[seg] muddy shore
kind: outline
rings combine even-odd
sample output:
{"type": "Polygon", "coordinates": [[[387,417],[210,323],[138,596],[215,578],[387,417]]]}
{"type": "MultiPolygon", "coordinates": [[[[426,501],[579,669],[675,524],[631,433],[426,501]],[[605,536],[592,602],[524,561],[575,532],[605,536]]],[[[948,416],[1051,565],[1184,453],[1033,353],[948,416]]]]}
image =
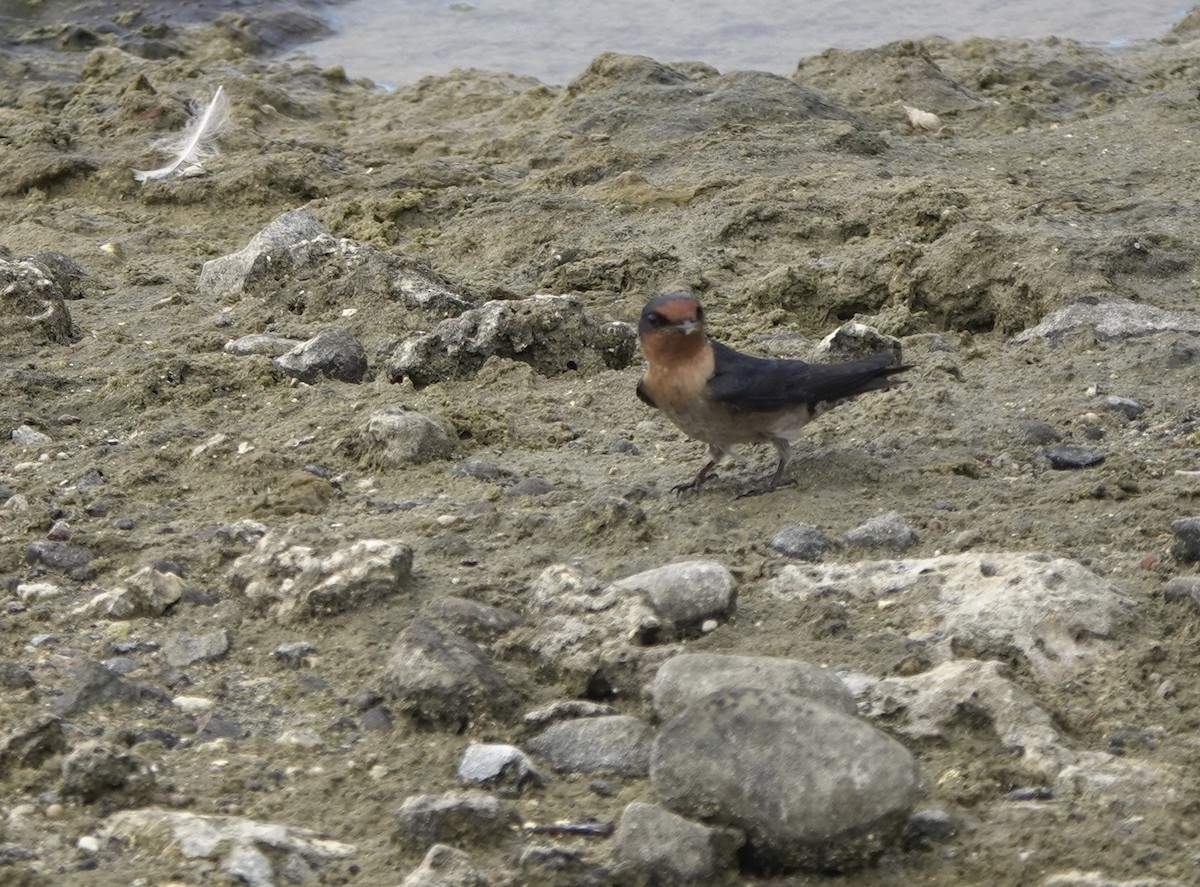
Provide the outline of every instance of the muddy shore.
{"type": "MultiPolygon", "coordinates": [[[[231,15],[214,24],[137,19],[40,24],[0,51],[0,308],[0,880],[17,884],[258,883],[399,884],[423,863],[429,844],[398,833],[397,811],[408,798],[462,790],[458,764],[472,742],[526,746],[546,725],[525,715],[564,700],[659,728],[667,719],[649,688],[662,663],[683,652],[772,656],[826,667],[853,691],[862,719],[909,750],[924,780],[919,807],[953,825],[924,839],[897,840],[846,872],[776,871],[743,848],[701,883],[981,885],[1192,884],[1197,874],[1200,589],[1184,520],[1200,513],[1200,310],[1198,298],[1200,28],[1191,17],[1157,41],[1111,50],[1062,41],[930,40],[803,58],[791,77],[604,54],[566,87],[465,70],[388,92],[333,69],[275,62],[263,23],[231,15]],[[633,396],[642,365],[628,332],[649,296],[687,286],[705,303],[713,336],[755,354],[811,358],[830,331],[856,321],[901,344],[912,385],[831,411],[798,444],[791,485],[762,497],[739,495],[774,466],[772,448],[753,448],[696,494],[671,492],[699,468],[705,453],[633,396]],[[598,596],[640,571],[693,560],[722,565],[737,593],[700,619],[588,625],[570,641],[547,588],[569,575],[598,596]],[[949,595],[959,558],[976,558],[983,577],[1062,558],[1102,585],[1025,606],[1045,621],[987,624],[949,595]],[[129,817],[149,809],[292,829],[262,867],[192,854],[129,817]],[[396,658],[418,624],[452,633],[485,672],[461,707],[409,696],[396,658]],[[201,174],[139,183],[131,172],[167,162],[155,141],[178,132],[220,85],[234,122],[201,174]],[[368,540],[389,540],[391,583],[304,592],[297,546],[319,561],[368,540]],[[301,376],[278,357],[332,329],[361,346],[362,372],[301,376]],[[285,213],[300,233],[265,247],[257,264],[226,277],[214,271],[285,213]],[[967,664],[989,674],[986,693],[919,684],[967,664]],[[492,318],[499,335],[476,354],[460,343],[464,318],[492,318]],[[947,577],[867,592],[878,562],[905,563],[895,574],[947,577]],[[817,532],[828,544],[801,552],[778,537],[795,526],[817,532]],[[912,700],[953,700],[941,721],[912,700]]],[[[492,790],[511,820],[466,826],[455,841],[487,883],[645,883],[606,834],[531,832],[530,823],[618,823],[630,804],[663,799],[643,771],[557,769],[533,753],[547,783],[492,790]]]]}

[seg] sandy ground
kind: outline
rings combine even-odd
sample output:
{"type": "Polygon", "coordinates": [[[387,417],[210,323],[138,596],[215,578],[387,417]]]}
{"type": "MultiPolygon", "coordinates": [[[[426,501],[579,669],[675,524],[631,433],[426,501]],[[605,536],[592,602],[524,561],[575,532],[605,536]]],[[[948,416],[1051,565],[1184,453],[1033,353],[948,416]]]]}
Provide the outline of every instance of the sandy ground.
{"type": "MultiPolygon", "coordinates": [[[[1010,338],[1079,297],[1123,298],[1176,311],[1197,308],[1199,56],[1187,25],[1153,43],[1108,51],[1066,42],[929,41],[805,58],[791,79],[605,55],[567,87],[462,71],[387,93],[332,71],[270,62],[253,24],[232,17],[218,25],[55,30],[0,54],[0,255],[62,252],[83,270],[68,305],[77,334],[70,344],[48,344],[20,325],[1,333],[0,482],[13,497],[0,511],[0,562],[12,604],[0,621],[0,656],[35,675],[34,688],[0,690],[3,722],[28,719],[70,685],[72,666],[113,656],[114,645],[229,628],[228,656],[186,668],[186,695],[212,697],[251,735],[228,744],[137,745],[156,768],[157,801],[316,829],[359,850],[323,872],[324,883],[396,884],[419,861],[389,841],[394,810],[408,794],[455,789],[454,765],[470,740],[521,741],[521,725],[477,723],[462,734],[362,730],[351,699],[376,683],[392,639],[433,595],[451,593],[521,612],[527,587],[548,564],[570,561],[604,580],[693,556],[723,562],[740,580],[737,613],[688,649],[782,655],[883,676],[911,666],[907,626],[874,607],[782,606],[762,590],[788,561],[767,544],[780,528],[803,522],[835,538],[881,512],[898,511],[919,534],[909,556],[968,550],[1052,552],[1120,582],[1140,603],[1111,663],[1080,681],[1048,686],[1015,660],[1014,673],[1078,748],[1105,750],[1116,734],[1154,737],[1126,754],[1197,772],[1197,614],[1161,598],[1164,580],[1196,570],[1170,557],[1170,521],[1197,511],[1197,468],[1200,379],[1196,336],[1172,333],[1106,343],[1086,334],[1013,345],[1010,338]],[[689,285],[707,305],[713,336],[755,353],[797,357],[839,324],[857,318],[903,340],[911,387],[846,406],[815,423],[795,459],[794,484],[766,496],[738,498],[746,479],[772,470],[773,451],[759,449],[694,496],[670,493],[699,467],[704,453],[633,397],[640,367],[543,377],[521,362],[493,359],[473,378],[421,387],[388,382],[386,355],[418,330],[385,305],[293,289],[224,299],[197,291],[201,263],[237,250],[281,212],[308,206],[332,233],[385,250],[475,303],[547,293],[576,296],[596,319],[633,322],[651,294],[689,285]],[[327,543],[373,537],[405,539],[415,550],[413,588],[368,609],[284,627],[257,617],[228,587],[229,549],[213,543],[213,529],[247,517],[327,543]],[[264,358],[231,358],[226,341],[262,331],[303,339],[335,325],[364,342],[372,370],[364,383],[289,384],[264,358]],[[372,470],[352,444],[373,411],[400,404],[441,417],[455,432],[455,456],[402,470],[372,470]],[[222,84],[237,123],[201,177],[137,184],[130,171],[162,163],[152,143],[187,122],[186,100],[207,99],[222,84]],[[183,604],[162,618],[114,622],[73,613],[74,607],[156,559],[172,560],[214,605],[183,604]],[[1083,471],[1056,471],[1022,429],[1029,419],[1047,423],[1068,442],[1104,448],[1106,461],[1083,471]],[[25,560],[58,520],[95,558],[73,578],[25,560]],[[317,648],[309,669],[281,670],[270,651],[300,639],[317,648]],[[17,583],[55,580],[63,597],[19,605],[17,583]],[[545,478],[541,496],[506,496],[510,478],[545,478]],[[1107,393],[1147,407],[1135,420],[1102,408],[1107,393]],[[499,465],[503,483],[460,470],[471,459],[499,465]],[[314,729],[317,746],[277,744],[281,732],[314,729]],[[6,441],[23,424],[49,436],[39,445],[6,441]],[[928,130],[910,126],[904,105],[938,115],[928,130]]],[[[1039,884],[1052,873],[1084,868],[1120,878],[1194,878],[1194,775],[1172,797],[1057,809],[1050,819],[1015,815],[1004,798],[1019,782],[1005,750],[969,740],[914,749],[932,785],[928,804],[950,811],[963,826],[953,842],[838,879],[846,885],[1039,884]]],[[[177,861],[116,853],[83,863],[75,839],[95,832],[120,801],[59,800],[57,759],[1,774],[4,813],[20,805],[46,834],[37,860],[14,862],[26,883],[157,884],[196,877],[177,861]]],[[[633,779],[605,798],[566,778],[524,804],[526,819],[614,818],[648,787],[633,779]]],[[[90,711],[72,725],[84,737],[160,728],[190,737],[196,720],[149,704],[90,711]]],[[[509,651],[531,707],[568,693],[509,651]]],[[[136,648],[142,683],[165,681],[154,647],[136,648]]],[[[499,884],[518,881],[494,847],[477,855],[499,884]]],[[[586,858],[601,862],[611,850],[579,840],[586,858]]],[[[827,561],[889,555],[836,549],[827,561]]],[[[644,714],[642,699],[622,698],[621,711],[644,714]]],[[[775,883],[827,883],[815,875],[775,883]]]]}

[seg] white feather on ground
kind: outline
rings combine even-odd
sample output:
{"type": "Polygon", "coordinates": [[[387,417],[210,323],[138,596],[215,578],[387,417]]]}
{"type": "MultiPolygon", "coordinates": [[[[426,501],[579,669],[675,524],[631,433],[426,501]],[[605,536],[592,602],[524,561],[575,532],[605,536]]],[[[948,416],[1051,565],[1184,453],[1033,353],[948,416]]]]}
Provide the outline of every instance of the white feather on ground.
{"type": "Polygon", "coordinates": [[[155,179],[168,179],[173,177],[202,175],[204,171],[202,161],[220,152],[216,141],[232,127],[229,102],[220,85],[209,104],[194,114],[185,129],[178,137],[162,140],[159,144],[164,153],[173,153],[177,156],[168,164],[155,170],[133,170],[134,178],[140,182],[155,179]]]}

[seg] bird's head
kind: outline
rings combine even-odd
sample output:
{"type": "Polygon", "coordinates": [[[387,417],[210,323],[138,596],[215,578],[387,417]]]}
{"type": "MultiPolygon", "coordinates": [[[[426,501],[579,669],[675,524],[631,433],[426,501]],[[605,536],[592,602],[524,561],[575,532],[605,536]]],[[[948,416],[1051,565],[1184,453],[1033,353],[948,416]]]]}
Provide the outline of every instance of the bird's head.
{"type": "Polygon", "coordinates": [[[690,335],[704,332],[704,312],[702,307],[694,297],[680,293],[669,293],[656,297],[646,304],[641,314],[638,329],[639,336],[644,339],[649,336],[668,335],[690,335]]]}
{"type": "Polygon", "coordinates": [[[704,310],[694,297],[681,293],[669,293],[656,297],[646,304],[639,319],[638,332],[646,358],[652,363],[669,362],[688,359],[705,348],[707,341],[704,331],[704,310]]]}

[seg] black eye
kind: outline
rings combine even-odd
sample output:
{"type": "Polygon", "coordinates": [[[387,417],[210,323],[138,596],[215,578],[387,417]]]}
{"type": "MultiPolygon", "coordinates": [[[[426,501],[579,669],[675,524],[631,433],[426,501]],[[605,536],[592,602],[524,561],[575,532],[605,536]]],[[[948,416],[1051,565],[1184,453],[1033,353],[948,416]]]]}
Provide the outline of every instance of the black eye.
{"type": "Polygon", "coordinates": [[[653,327],[661,327],[668,321],[660,314],[656,312],[651,312],[646,318],[649,325],[653,327]]]}
{"type": "Polygon", "coordinates": [[[705,315],[702,306],[697,305],[696,310],[696,320],[703,323],[705,315]]]}

